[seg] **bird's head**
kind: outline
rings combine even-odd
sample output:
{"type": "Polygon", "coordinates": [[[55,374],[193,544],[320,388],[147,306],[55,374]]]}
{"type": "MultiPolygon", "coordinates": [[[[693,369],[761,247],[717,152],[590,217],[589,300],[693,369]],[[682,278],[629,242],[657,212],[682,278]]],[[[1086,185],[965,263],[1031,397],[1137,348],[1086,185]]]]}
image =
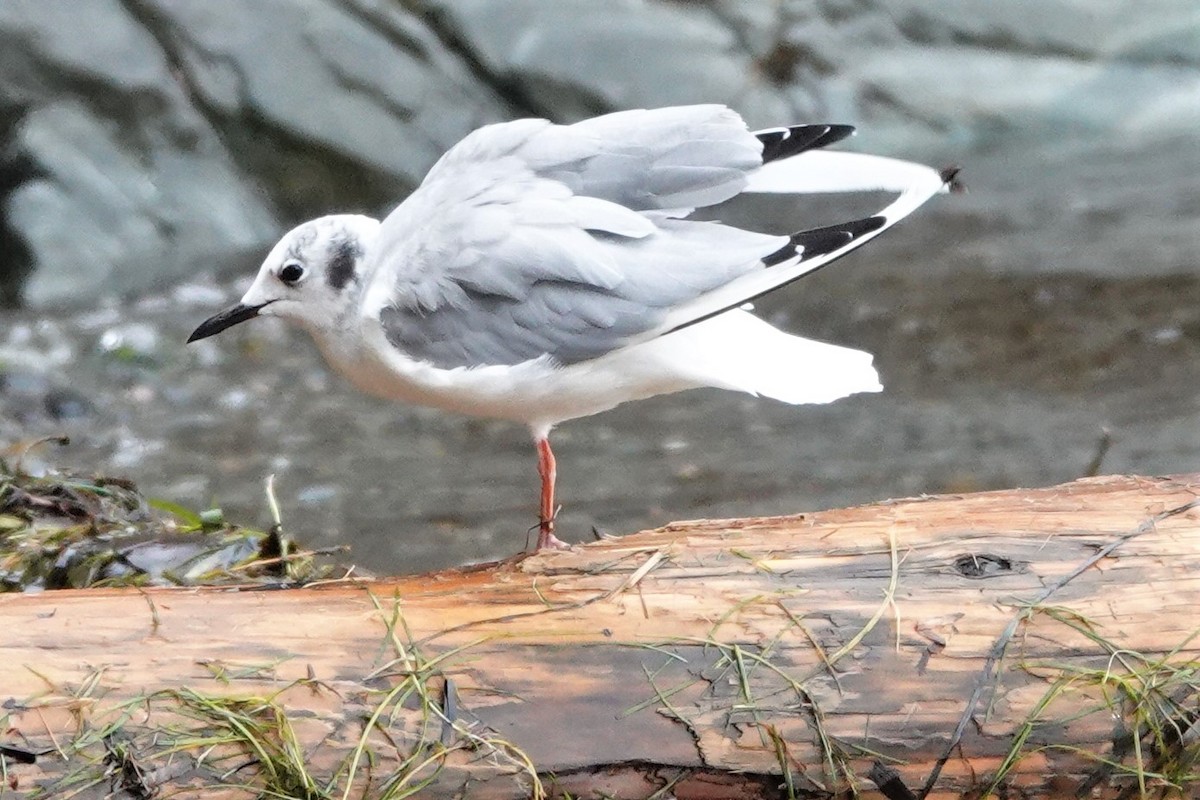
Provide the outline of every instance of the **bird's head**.
{"type": "Polygon", "coordinates": [[[272,249],[264,261],[254,282],[238,304],[213,316],[197,327],[187,341],[192,342],[214,335],[234,325],[259,316],[275,316],[298,322],[315,331],[327,331],[339,327],[354,306],[364,277],[362,273],[365,254],[379,227],[377,220],[357,215],[330,215],[304,223],[287,233],[272,249]]]}

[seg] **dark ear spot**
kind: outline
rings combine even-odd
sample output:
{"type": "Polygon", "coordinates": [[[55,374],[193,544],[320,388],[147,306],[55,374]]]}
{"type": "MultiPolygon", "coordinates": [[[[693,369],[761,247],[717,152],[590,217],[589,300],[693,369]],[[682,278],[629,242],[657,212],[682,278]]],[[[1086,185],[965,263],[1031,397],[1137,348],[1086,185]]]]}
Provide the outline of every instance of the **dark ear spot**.
{"type": "Polygon", "coordinates": [[[333,245],[327,273],[328,284],[335,290],[341,290],[355,278],[355,261],[361,254],[361,250],[356,242],[349,238],[345,238],[337,240],[333,245]]]}

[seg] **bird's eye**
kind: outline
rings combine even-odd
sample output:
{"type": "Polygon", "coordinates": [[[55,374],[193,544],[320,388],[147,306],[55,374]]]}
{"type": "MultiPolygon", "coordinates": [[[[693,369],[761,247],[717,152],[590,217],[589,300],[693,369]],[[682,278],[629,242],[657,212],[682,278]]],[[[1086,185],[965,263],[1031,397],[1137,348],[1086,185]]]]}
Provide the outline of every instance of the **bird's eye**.
{"type": "Polygon", "coordinates": [[[284,284],[293,285],[299,281],[304,276],[304,267],[300,264],[296,262],[289,262],[283,266],[279,273],[279,278],[284,284]]]}

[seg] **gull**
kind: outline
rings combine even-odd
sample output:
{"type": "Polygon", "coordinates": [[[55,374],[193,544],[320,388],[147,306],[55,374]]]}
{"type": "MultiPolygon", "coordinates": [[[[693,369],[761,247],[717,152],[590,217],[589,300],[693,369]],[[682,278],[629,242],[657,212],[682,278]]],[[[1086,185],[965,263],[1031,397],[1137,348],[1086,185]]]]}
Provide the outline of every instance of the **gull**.
{"type": "Polygon", "coordinates": [[[568,125],[528,118],[479,128],[445,153],[415,190],[382,220],[341,213],[305,222],[287,233],[271,250],[241,302],[201,323],[187,341],[200,340],[258,316],[278,316],[306,328],[330,366],[367,394],[456,413],[525,423],[533,434],[541,483],[537,549],[567,547],[555,534],[555,460],[548,437],[555,424],[605,411],[625,402],[703,386],[736,390],[795,404],[831,402],[853,393],[881,391],[871,354],[784,333],[753,315],[747,304],[834,261],[871,240],[953,183],[954,173],[890,158],[821,149],[854,133],[850,125],[798,125],[751,132],[737,113],[718,104],[616,112],[568,125]],[[883,190],[898,196],[872,216],[778,236],[689,217],[742,193],[797,194],[883,190]]]}

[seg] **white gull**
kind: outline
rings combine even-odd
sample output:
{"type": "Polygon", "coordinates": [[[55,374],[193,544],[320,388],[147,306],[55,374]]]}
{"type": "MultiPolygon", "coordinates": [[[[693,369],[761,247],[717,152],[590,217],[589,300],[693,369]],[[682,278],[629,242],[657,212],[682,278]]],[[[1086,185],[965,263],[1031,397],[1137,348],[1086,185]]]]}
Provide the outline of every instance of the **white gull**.
{"type": "Polygon", "coordinates": [[[747,302],[821,268],[877,236],[952,183],[953,173],[883,157],[821,150],[854,132],[844,125],[802,125],[751,132],[736,113],[720,105],[701,105],[614,113],[566,126],[530,118],[477,129],[445,154],[413,193],[381,221],[358,215],[327,215],[294,228],[272,249],[240,304],[203,322],[188,341],[202,339],[256,316],[278,316],[298,323],[310,332],[328,363],[361,390],[387,399],[528,424],[536,443],[541,484],[538,548],[564,545],[554,534],[555,461],[547,437],[555,424],[610,409],[620,403],[702,386],[738,390],[791,403],[827,403],[850,394],[882,390],[870,354],[783,333],[749,312],[747,302]],[[792,194],[884,190],[899,195],[876,215],[778,237],[688,217],[695,211],[747,192],[792,194]]]}

